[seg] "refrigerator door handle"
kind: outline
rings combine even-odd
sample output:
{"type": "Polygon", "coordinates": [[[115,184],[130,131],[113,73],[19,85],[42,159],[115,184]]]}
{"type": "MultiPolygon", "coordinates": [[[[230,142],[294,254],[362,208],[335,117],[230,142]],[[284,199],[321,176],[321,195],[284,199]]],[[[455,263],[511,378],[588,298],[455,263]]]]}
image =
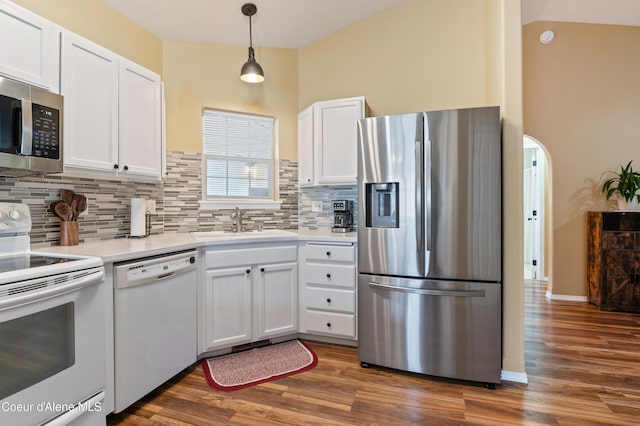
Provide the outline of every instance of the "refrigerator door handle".
{"type": "Polygon", "coordinates": [[[416,238],[416,244],[418,252],[423,252],[423,203],[422,196],[423,188],[422,190],[423,182],[423,147],[422,142],[418,140],[415,143],[415,172],[416,176],[415,193],[415,204],[416,238]]]}
{"type": "MultiPolygon", "coordinates": [[[[425,165],[426,175],[424,176],[425,182],[426,230],[426,251],[431,253],[432,247],[432,211],[431,213],[432,205],[432,182],[431,175],[432,165],[431,144],[431,140],[425,137],[425,150],[424,154],[425,158],[425,165]]],[[[427,264],[427,273],[429,270],[429,264],[427,264]]]]}
{"type": "Polygon", "coordinates": [[[375,282],[369,282],[370,287],[384,290],[423,295],[440,296],[467,297],[485,297],[485,290],[442,290],[424,289],[420,289],[388,285],[375,282]]]}

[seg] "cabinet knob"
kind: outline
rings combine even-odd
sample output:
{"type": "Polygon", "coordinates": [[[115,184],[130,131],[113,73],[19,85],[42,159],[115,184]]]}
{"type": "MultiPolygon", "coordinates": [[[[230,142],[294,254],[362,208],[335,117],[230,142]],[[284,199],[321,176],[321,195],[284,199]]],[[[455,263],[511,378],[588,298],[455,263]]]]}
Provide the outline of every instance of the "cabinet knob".
{"type": "Polygon", "coordinates": [[[329,328],[331,327],[331,323],[329,322],[325,325],[329,328]]]}
{"type": "Polygon", "coordinates": [[[329,251],[327,251],[326,254],[327,256],[331,256],[331,252],[329,251]]]}
{"type": "Polygon", "coordinates": [[[265,272],[265,269],[263,268],[260,269],[261,272],[265,272]]]}
{"type": "Polygon", "coordinates": [[[311,182],[311,179],[309,178],[307,178],[307,182],[311,182]]]}
{"type": "Polygon", "coordinates": [[[331,301],[331,298],[327,298],[326,300],[328,304],[329,303],[330,305],[331,301]]]}
{"type": "Polygon", "coordinates": [[[113,168],[117,170],[118,168],[119,170],[119,165],[118,164],[114,164],[113,168]]]}
{"type": "Polygon", "coordinates": [[[126,165],[124,167],[125,172],[126,171],[130,168],[126,165]]]}
{"type": "Polygon", "coordinates": [[[331,278],[331,274],[329,273],[326,274],[327,278],[331,278]]]}
{"type": "Polygon", "coordinates": [[[249,269],[247,269],[246,272],[248,274],[250,274],[251,270],[249,269]]]}

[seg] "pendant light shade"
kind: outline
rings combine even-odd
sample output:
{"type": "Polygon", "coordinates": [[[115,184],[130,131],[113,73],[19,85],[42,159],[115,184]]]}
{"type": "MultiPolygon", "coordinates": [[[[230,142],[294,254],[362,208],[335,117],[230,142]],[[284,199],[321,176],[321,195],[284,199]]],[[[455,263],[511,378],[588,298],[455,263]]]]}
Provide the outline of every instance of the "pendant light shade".
{"type": "Polygon", "coordinates": [[[259,83],[264,81],[264,73],[262,67],[256,62],[255,57],[254,50],[252,46],[252,37],[251,18],[257,11],[255,4],[247,3],[242,6],[241,10],[244,15],[249,17],[250,33],[250,46],[248,49],[248,59],[241,69],[241,80],[250,83],[259,83]]]}

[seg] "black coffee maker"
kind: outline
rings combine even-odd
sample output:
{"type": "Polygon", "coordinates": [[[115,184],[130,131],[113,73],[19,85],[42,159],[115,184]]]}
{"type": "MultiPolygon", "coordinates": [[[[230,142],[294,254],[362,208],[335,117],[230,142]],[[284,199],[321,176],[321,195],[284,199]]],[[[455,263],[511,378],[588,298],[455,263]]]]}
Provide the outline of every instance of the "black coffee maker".
{"type": "Polygon", "coordinates": [[[332,232],[340,232],[344,233],[352,231],[353,219],[352,213],[351,213],[353,202],[349,200],[335,200],[332,201],[334,216],[334,224],[332,228],[332,232]]]}

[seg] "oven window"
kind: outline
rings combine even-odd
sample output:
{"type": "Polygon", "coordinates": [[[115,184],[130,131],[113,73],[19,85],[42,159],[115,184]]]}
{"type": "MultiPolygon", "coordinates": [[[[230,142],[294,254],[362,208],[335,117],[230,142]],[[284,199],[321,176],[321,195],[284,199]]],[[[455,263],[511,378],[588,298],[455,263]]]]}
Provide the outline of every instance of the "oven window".
{"type": "Polygon", "coordinates": [[[0,323],[0,400],[12,395],[62,371],[75,363],[74,332],[74,306],[73,301],[65,304],[29,315],[0,323]]]}

